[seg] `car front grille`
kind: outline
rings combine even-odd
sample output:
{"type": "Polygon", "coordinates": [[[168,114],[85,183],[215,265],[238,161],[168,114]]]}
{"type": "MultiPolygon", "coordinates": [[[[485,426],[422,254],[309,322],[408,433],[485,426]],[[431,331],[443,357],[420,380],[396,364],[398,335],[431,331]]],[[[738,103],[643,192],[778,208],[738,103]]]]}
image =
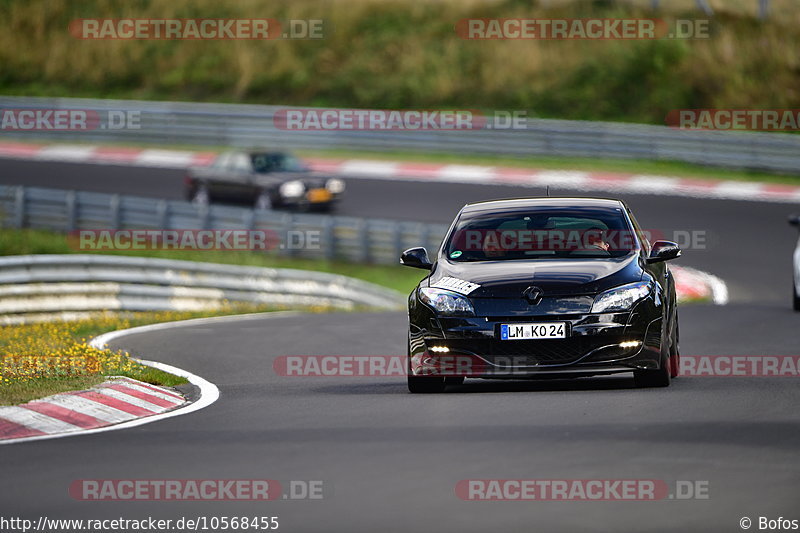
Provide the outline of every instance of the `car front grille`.
{"type": "Polygon", "coordinates": [[[561,365],[573,363],[592,351],[601,347],[620,342],[620,339],[603,336],[589,337],[581,336],[562,339],[532,340],[515,340],[505,341],[494,339],[449,339],[444,342],[454,353],[464,353],[478,356],[492,364],[503,366],[538,366],[561,365]]]}

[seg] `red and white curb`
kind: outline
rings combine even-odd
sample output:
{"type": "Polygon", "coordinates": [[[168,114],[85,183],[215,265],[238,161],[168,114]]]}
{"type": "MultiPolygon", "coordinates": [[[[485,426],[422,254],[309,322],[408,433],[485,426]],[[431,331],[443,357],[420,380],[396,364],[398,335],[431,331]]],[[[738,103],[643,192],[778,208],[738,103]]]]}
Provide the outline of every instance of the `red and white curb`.
{"type": "Polygon", "coordinates": [[[218,154],[214,152],[203,152],[151,149],[63,144],[44,145],[14,142],[0,142],[0,157],[47,161],[100,163],[169,168],[186,168],[192,166],[201,166],[210,164],[218,154]]]}
{"type": "Polygon", "coordinates": [[[729,298],[727,286],[723,280],[718,277],[706,272],[692,268],[683,266],[671,266],[670,269],[674,276],[678,301],[691,301],[693,300],[710,301],[717,305],[724,305],[728,303],[729,298]]]}
{"type": "Polygon", "coordinates": [[[666,195],[713,199],[751,200],[794,203],[800,203],[800,187],[789,185],[755,182],[691,179],[666,176],[620,173],[565,170],[544,170],[508,167],[498,167],[471,165],[410,163],[398,162],[357,160],[339,160],[311,158],[307,160],[314,170],[338,174],[344,177],[357,177],[428,182],[439,182],[473,184],[487,184],[576,190],[585,191],[603,191],[653,195],[666,195]]]}
{"type": "MultiPolygon", "coordinates": [[[[800,187],[791,185],[742,181],[693,179],[664,176],[625,173],[535,169],[470,165],[337,159],[307,158],[313,170],[335,174],[350,178],[358,178],[475,184],[489,184],[538,187],[549,186],[558,189],[618,192],[638,194],[667,195],[714,199],[750,200],[792,203],[800,203],[800,187]]],[[[216,156],[216,152],[204,152],[60,144],[47,145],[13,142],[0,142],[0,156],[33,160],[118,164],[132,166],[174,168],[209,165],[216,156]]]]}
{"type": "Polygon", "coordinates": [[[128,378],[113,378],[88,390],[58,394],[17,406],[0,406],[0,439],[19,439],[71,433],[100,428],[166,412],[186,404],[187,400],[179,393],[171,389],[152,385],[128,378]]]}
{"type": "MultiPolygon", "coordinates": [[[[127,420],[96,427],[83,427],[73,428],[79,424],[63,420],[55,420],[49,423],[58,425],[60,430],[50,426],[51,431],[43,432],[44,426],[31,428],[42,433],[21,437],[4,437],[0,433],[0,445],[48,439],[76,436],[130,428],[194,412],[210,406],[218,400],[220,392],[216,385],[186,370],[159,362],[135,359],[140,363],[186,379],[199,390],[199,397],[194,401],[189,403],[183,399],[182,403],[168,408],[164,405],[158,406],[162,411],[148,414],[141,414],[127,420]]],[[[153,324],[115,331],[103,334],[93,339],[89,345],[99,349],[104,348],[110,341],[133,334],[233,320],[245,320],[253,318],[264,319],[264,313],[246,314],[194,319],[153,324]]],[[[58,395],[31,402],[25,406],[10,406],[13,412],[37,402],[48,402],[53,398],[60,396],[68,396],[68,400],[58,400],[57,406],[73,412],[85,422],[88,421],[82,416],[91,416],[101,421],[102,417],[84,413],[79,409],[72,408],[79,403],[87,406],[85,392],[93,392],[98,395],[116,396],[118,400],[120,391],[112,392],[104,390],[100,393],[91,388],[90,391],[80,391],[58,395]]],[[[123,397],[136,408],[147,409],[133,394],[123,397]]],[[[273,312],[268,315],[274,317],[298,314],[293,312],[273,312]]],[[[96,400],[101,396],[92,395],[88,399],[98,404],[103,403],[96,400]]],[[[125,410],[106,403],[106,412],[110,409],[125,410]]],[[[0,419],[4,418],[3,411],[9,407],[0,407],[0,419]]],[[[133,388],[131,384],[120,384],[126,387],[133,388]]],[[[175,391],[165,389],[175,396],[175,391]]],[[[103,383],[99,388],[108,389],[103,383]]],[[[168,400],[160,397],[160,403],[168,400]]],[[[154,386],[142,384],[147,388],[154,386]]],[[[44,415],[38,414],[37,419],[44,415]]],[[[149,389],[153,393],[157,392],[149,389]]]]}

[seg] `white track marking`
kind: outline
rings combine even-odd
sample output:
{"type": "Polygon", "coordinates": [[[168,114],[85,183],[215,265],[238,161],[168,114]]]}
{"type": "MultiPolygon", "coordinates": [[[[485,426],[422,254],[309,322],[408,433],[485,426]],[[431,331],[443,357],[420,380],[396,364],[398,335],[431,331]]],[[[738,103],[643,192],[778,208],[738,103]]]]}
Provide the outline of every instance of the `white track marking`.
{"type": "Polygon", "coordinates": [[[57,395],[42,401],[38,400],[30,403],[35,403],[39,402],[59,406],[76,412],[85,415],[90,416],[108,423],[118,423],[137,418],[137,416],[107,405],[73,394],[67,395],[57,395]]]}
{"type": "MultiPolygon", "coordinates": [[[[206,408],[216,402],[219,397],[219,389],[212,383],[198,376],[180,368],[158,362],[136,359],[140,363],[186,379],[200,389],[200,397],[196,401],[166,412],[138,418],[110,426],[59,434],[0,440],[0,445],[12,444],[38,440],[62,438],[99,433],[131,428],[170,418],[187,414],[206,408]]],[[[255,313],[240,315],[232,315],[217,317],[202,318],[154,324],[110,332],[94,338],[89,344],[96,348],[103,348],[109,341],[137,333],[143,333],[180,327],[188,327],[199,325],[257,319],[272,318],[279,318],[298,315],[299,312],[281,312],[255,313]]]]}
{"type": "Polygon", "coordinates": [[[124,387],[140,392],[151,395],[169,402],[174,405],[178,405],[185,402],[183,400],[176,397],[176,396],[158,391],[130,382],[118,383],[124,387]]]}
{"type": "Polygon", "coordinates": [[[96,148],[95,146],[71,145],[60,145],[59,144],[42,147],[34,158],[38,159],[68,161],[85,161],[93,158],[93,154],[96,148]]]}
{"type": "Polygon", "coordinates": [[[339,167],[339,172],[354,175],[383,176],[392,176],[396,173],[398,164],[394,162],[373,161],[365,160],[352,160],[341,163],[339,167]]]}
{"type": "Polygon", "coordinates": [[[21,407],[11,406],[2,408],[2,414],[0,418],[25,426],[32,429],[46,433],[74,432],[83,428],[40,413],[21,407]]]}
{"type": "Polygon", "coordinates": [[[494,168],[481,166],[469,165],[458,165],[453,164],[443,166],[438,172],[438,180],[447,181],[478,183],[487,183],[495,178],[495,172],[494,168]]]}
{"type": "Polygon", "coordinates": [[[106,387],[101,387],[95,390],[96,393],[136,406],[154,413],[158,413],[170,408],[167,407],[162,407],[124,392],[106,387]]]}

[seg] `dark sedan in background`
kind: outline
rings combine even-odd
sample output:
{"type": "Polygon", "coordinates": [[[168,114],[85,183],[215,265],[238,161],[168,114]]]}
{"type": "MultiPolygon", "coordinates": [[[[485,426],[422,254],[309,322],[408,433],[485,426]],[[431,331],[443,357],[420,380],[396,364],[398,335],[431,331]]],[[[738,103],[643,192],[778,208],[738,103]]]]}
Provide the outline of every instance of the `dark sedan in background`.
{"type": "Polygon", "coordinates": [[[289,153],[262,150],[222,152],[209,166],[189,168],[185,183],[185,191],[187,199],[199,204],[207,204],[214,200],[243,201],[251,204],[260,209],[283,207],[304,210],[330,211],[345,190],[345,183],[339,178],[321,176],[315,173],[300,160],[289,153]]]}
{"type": "Polygon", "coordinates": [[[540,198],[491,201],[466,205],[456,217],[436,257],[430,260],[424,248],[413,248],[402,253],[401,264],[431,270],[409,296],[408,385],[411,392],[442,392],[447,384],[463,383],[465,377],[494,378],[574,377],[632,372],[638,387],[668,386],[679,370],[679,333],[675,284],[665,261],[678,257],[681,249],[674,243],[660,240],[650,245],[628,207],[620,200],[580,198],[540,198]]]}

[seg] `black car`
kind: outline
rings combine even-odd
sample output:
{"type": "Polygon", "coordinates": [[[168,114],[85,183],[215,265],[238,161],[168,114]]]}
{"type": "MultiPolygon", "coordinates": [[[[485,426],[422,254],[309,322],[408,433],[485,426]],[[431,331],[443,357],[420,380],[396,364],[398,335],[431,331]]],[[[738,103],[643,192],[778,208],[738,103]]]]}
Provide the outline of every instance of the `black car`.
{"type": "Polygon", "coordinates": [[[442,392],[448,384],[461,384],[466,376],[493,379],[552,377],[573,377],[632,372],[638,387],[666,387],[679,371],[679,333],[675,284],[665,261],[681,256],[680,248],[674,242],[658,241],[650,245],[625,202],[613,199],[547,198],[488,201],[466,205],[455,218],[436,257],[431,260],[424,248],[412,248],[402,253],[401,264],[431,270],[409,296],[408,385],[410,392],[442,392]]]}
{"type": "Polygon", "coordinates": [[[199,204],[207,204],[214,200],[245,201],[261,209],[270,209],[276,207],[287,207],[308,210],[330,210],[345,190],[345,185],[341,178],[318,176],[300,160],[290,153],[258,150],[222,152],[209,166],[190,168],[185,183],[185,192],[187,199],[199,204]]]}

